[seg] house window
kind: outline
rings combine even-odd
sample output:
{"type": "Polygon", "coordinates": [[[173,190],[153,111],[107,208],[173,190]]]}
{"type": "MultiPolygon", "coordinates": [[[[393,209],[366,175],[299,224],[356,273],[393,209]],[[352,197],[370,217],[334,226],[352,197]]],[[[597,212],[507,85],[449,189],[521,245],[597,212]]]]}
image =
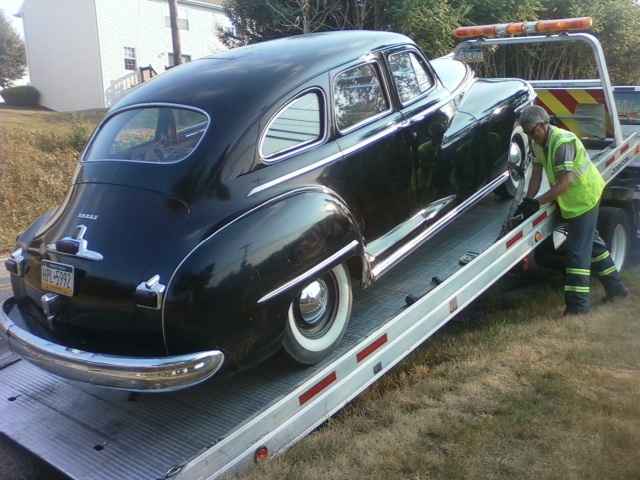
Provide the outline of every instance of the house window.
{"type": "MultiPolygon", "coordinates": [[[[178,15],[177,22],[179,30],[189,30],[188,8],[184,7],[178,7],[177,11],[178,15]]],[[[170,16],[168,7],[165,7],[165,17],[164,15],[165,23],[165,27],[171,28],[170,16]]]]}
{"type": "Polygon", "coordinates": [[[123,47],[124,59],[124,66],[125,70],[131,70],[135,71],[137,68],[136,49],[133,47],[123,47]]]}
{"type": "MultiPolygon", "coordinates": [[[[168,52],[168,57],[169,67],[171,67],[175,66],[174,56],[173,52],[168,52]]],[[[191,55],[182,55],[182,64],[190,62],[192,58],[191,55]]]]}
{"type": "Polygon", "coordinates": [[[227,17],[224,17],[222,23],[222,29],[224,33],[225,34],[231,36],[236,36],[236,29],[235,27],[230,21],[227,17]]]}

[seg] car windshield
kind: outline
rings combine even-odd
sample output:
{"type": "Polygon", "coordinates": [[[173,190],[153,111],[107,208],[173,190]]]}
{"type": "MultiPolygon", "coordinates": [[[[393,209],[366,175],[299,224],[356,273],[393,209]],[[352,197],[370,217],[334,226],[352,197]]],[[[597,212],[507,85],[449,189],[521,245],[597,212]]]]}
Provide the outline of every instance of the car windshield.
{"type": "Polygon", "coordinates": [[[147,107],[130,109],[117,114],[108,119],[100,128],[87,151],[84,161],[118,160],[159,163],[168,163],[180,161],[192,152],[202,137],[208,125],[208,117],[202,112],[185,108],[163,107],[147,107]]]}

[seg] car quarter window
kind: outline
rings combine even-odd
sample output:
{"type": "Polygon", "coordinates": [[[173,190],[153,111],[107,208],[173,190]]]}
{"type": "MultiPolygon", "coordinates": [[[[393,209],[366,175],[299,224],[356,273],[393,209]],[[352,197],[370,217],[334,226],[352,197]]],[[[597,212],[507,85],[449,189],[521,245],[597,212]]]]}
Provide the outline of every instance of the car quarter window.
{"type": "Polygon", "coordinates": [[[324,131],[323,124],[320,93],[316,91],[311,91],[295,99],[279,111],[270,123],[261,142],[260,153],[263,158],[268,159],[273,157],[310,144],[321,139],[324,131]]]}
{"type": "Polygon", "coordinates": [[[334,96],[336,120],[339,130],[344,131],[355,125],[377,116],[390,109],[388,100],[384,92],[379,72],[374,63],[367,63],[352,68],[337,75],[334,84],[334,96]]]}
{"type": "Polygon", "coordinates": [[[111,160],[123,160],[160,163],[168,163],[181,160],[192,152],[202,137],[209,123],[208,117],[202,112],[183,108],[169,107],[143,107],[131,109],[118,113],[111,117],[102,125],[93,139],[84,159],[86,161],[111,160]]]}
{"type": "Polygon", "coordinates": [[[414,52],[408,51],[404,51],[389,55],[388,60],[392,74],[401,102],[405,104],[420,96],[430,89],[434,82],[422,60],[414,52]]]}

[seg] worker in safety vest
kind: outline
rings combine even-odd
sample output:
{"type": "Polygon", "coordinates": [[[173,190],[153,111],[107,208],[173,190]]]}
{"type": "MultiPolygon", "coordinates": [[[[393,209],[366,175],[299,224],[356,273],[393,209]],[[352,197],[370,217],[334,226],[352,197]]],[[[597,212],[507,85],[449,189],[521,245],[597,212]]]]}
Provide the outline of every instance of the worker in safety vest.
{"type": "Polygon", "coordinates": [[[542,107],[534,105],[524,108],[519,118],[519,123],[528,137],[533,154],[533,169],[526,197],[519,206],[516,214],[522,213],[525,218],[532,215],[540,206],[555,200],[559,205],[561,214],[567,224],[567,236],[564,246],[566,254],[565,302],[566,306],[565,315],[588,313],[589,307],[590,271],[594,272],[606,291],[605,301],[611,301],[616,297],[627,297],[628,293],[604,243],[597,233],[598,206],[605,183],[596,166],[592,163],[584,146],[575,134],[549,124],[549,116],[542,107]],[[550,189],[536,198],[541,182],[543,168],[549,181],[550,189]]]}

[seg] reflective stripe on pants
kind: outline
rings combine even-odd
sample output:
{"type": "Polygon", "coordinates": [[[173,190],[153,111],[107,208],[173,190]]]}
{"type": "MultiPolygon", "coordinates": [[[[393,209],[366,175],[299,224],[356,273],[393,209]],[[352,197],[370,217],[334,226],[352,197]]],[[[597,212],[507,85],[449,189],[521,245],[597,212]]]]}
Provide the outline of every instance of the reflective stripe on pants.
{"type": "Polygon", "coordinates": [[[595,274],[607,292],[613,291],[621,285],[620,275],[616,268],[604,243],[597,233],[596,226],[598,215],[598,208],[597,206],[577,217],[567,220],[567,237],[564,246],[567,255],[566,262],[565,299],[567,310],[571,312],[584,312],[589,310],[589,296],[590,270],[595,274]]]}

